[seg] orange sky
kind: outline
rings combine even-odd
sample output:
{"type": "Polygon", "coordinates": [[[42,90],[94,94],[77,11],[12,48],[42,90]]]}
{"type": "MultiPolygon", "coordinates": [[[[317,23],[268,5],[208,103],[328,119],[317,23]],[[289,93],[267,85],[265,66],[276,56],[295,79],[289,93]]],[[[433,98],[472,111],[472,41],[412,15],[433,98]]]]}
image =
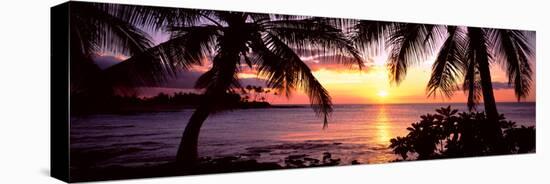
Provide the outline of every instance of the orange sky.
{"type": "MultiPolygon", "coordinates": [[[[315,76],[329,92],[332,98],[334,104],[392,103],[430,103],[453,102],[466,102],[466,95],[461,91],[457,91],[452,98],[447,98],[439,96],[427,98],[425,89],[431,73],[431,66],[434,60],[433,56],[420,64],[409,68],[406,76],[399,86],[390,85],[387,71],[385,66],[386,54],[382,54],[370,59],[369,63],[365,63],[368,67],[362,71],[352,70],[347,67],[335,63],[331,63],[327,58],[317,60],[313,57],[307,57],[301,58],[306,62],[313,72],[315,76]]],[[[500,64],[498,62],[492,63],[491,70],[493,83],[500,83],[500,86],[493,86],[496,100],[498,102],[516,102],[517,100],[511,87],[507,85],[508,80],[500,64]]],[[[309,104],[309,99],[302,91],[298,90],[289,98],[271,95],[267,97],[270,103],[279,104],[309,104]]],[[[184,87],[176,86],[157,88],[145,91],[148,94],[142,94],[142,96],[153,96],[160,92],[171,93],[180,91],[189,92],[191,89],[194,81],[189,79],[179,79],[188,84],[184,87]]],[[[529,96],[521,101],[535,101],[536,92],[535,79],[536,73],[535,59],[531,58],[531,64],[533,71],[533,80],[529,96]]],[[[244,69],[239,75],[239,79],[253,79],[258,78],[255,71],[248,69],[244,69]]],[[[195,67],[192,72],[195,78],[202,73],[208,70],[211,65],[207,65],[195,67]]],[[[167,34],[154,34],[156,42],[159,43],[167,39],[167,34]]]]}
{"type": "MultiPolygon", "coordinates": [[[[386,56],[378,56],[366,64],[367,68],[360,71],[351,69],[348,67],[336,64],[319,64],[318,62],[310,60],[305,61],[312,69],[315,76],[329,92],[332,98],[333,104],[366,104],[389,103],[431,103],[454,102],[465,103],[467,98],[463,91],[457,91],[452,98],[446,98],[441,96],[433,97],[427,97],[425,88],[431,73],[431,66],[434,59],[432,58],[418,65],[410,67],[405,78],[399,86],[391,85],[385,65],[386,56]]],[[[500,83],[500,86],[493,85],[494,91],[497,102],[517,102],[512,87],[507,85],[507,78],[500,64],[494,62],[491,67],[492,77],[493,83],[500,83]]],[[[267,99],[270,103],[277,104],[309,104],[309,99],[301,90],[297,90],[289,99],[284,96],[267,95],[267,99]]],[[[176,87],[149,88],[146,90],[142,90],[142,96],[154,96],[161,92],[168,93],[181,92],[190,92],[192,84],[186,88],[176,87]]],[[[254,70],[248,69],[243,69],[239,75],[240,80],[255,79],[259,78],[254,70]]],[[[535,102],[536,91],[535,80],[532,84],[529,96],[521,101],[535,102]]],[[[197,78],[202,73],[208,70],[210,66],[208,64],[205,66],[198,66],[193,69],[197,78]]],[[[194,83],[194,81],[182,76],[182,79],[188,83],[194,83]]],[[[534,72],[536,71],[535,61],[532,58],[531,63],[534,72]]],[[[537,76],[533,73],[533,80],[537,76]]],[[[243,86],[248,85],[244,82],[243,86]]]]}
{"type": "MultiPolygon", "coordinates": [[[[322,68],[313,72],[315,76],[329,92],[332,97],[334,104],[392,103],[427,103],[450,102],[466,102],[466,95],[461,91],[457,91],[453,97],[449,99],[440,96],[427,98],[425,88],[431,72],[431,65],[434,59],[430,59],[422,64],[410,68],[405,79],[399,86],[391,85],[389,81],[388,75],[383,57],[373,58],[373,62],[367,70],[362,71],[343,69],[322,68]]],[[[306,104],[310,102],[303,92],[297,92],[289,99],[283,97],[275,96],[269,97],[269,102],[277,104],[306,104]]],[[[494,89],[496,101],[501,102],[513,102],[517,101],[512,88],[501,88],[494,89]]],[[[506,83],[507,79],[504,72],[498,64],[494,63],[491,69],[493,82],[499,82],[506,83]]],[[[533,81],[531,92],[527,98],[521,101],[535,101],[535,86],[533,81]]],[[[533,70],[535,71],[534,61],[532,61],[533,70]]],[[[535,75],[533,72],[533,80],[535,75]]]]}

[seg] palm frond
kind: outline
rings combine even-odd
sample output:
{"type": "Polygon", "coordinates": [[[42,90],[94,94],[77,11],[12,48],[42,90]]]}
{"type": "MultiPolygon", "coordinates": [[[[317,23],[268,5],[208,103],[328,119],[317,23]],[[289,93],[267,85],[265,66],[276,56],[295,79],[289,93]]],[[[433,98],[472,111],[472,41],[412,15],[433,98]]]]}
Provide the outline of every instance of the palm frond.
{"type": "Polygon", "coordinates": [[[388,47],[391,47],[388,60],[388,66],[391,82],[398,84],[403,80],[409,66],[420,62],[426,59],[431,53],[432,49],[429,44],[425,44],[431,30],[429,26],[422,24],[402,23],[397,26],[395,31],[393,31],[388,40],[388,47]]]}
{"type": "Polygon", "coordinates": [[[533,57],[533,48],[526,36],[525,31],[516,30],[494,29],[487,29],[489,33],[492,43],[494,43],[493,47],[495,59],[505,66],[508,78],[509,85],[513,85],[516,97],[518,101],[528,96],[532,80],[531,76],[533,72],[529,62],[529,58],[533,57]]]}
{"type": "Polygon", "coordinates": [[[357,24],[353,26],[352,39],[360,49],[366,52],[370,55],[376,55],[382,53],[385,46],[385,41],[389,36],[391,32],[398,23],[390,22],[374,21],[364,20],[360,20],[357,24]]]}
{"type": "Polygon", "coordinates": [[[450,26],[447,28],[448,32],[448,36],[442,46],[432,67],[432,71],[430,79],[427,86],[427,92],[428,96],[436,96],[438,91],[446,97],[450,98],[453,94],[458,88],[457,83],[458,78],[463,75],[465,67],[464,68],[465,63],[463,54],[465,50],[464,45],[464,36],[462,32],[456,26],[450,26]]]}
{"type": "Polygon", "coordinates": [[[324,129],[328,124],[328,117],[332,110],[332,105],[331,98],[327,91],[314,76],[309,68],[291,48],[275,35],[270,34],[266,34],[263,38],[255,40],[252,46],[254,52],[257,56],[254,62],[259,64],[259,74],[266,77],[268,81],[268,87],[271,87],[288,96],[294,89],[299,88],[304,90],[310,99],[311,106],[318,115],[324,117],[324,129]]]}
{"type": "Polygon", "coordinates": [[[424,24],[426,27],[427,34],[424,39],[424,44],[427,45],[428,48],[435,48],[436,46],[435,44],[439,37],[443,36],[446,32],[447,34],[449,30],[449,27],[457,27],[455,26],[448,26],[440,25],[428,24],[424,24]]]}
{"type": "Polygon", "coordinates": [[[163,50],[170,50],[172,55],[178,56],[170,61],[180,64],[183,68],[187,68],[190,66],[187,64],[201,64],[201,62],[205,57],[209,57],[213,52],[217,43],[217,37],[221,35],[221,31],[219,27],[215,26],[208,25],[206,26],[200,26],[178,27],[170,27],[169,29],[171,32],[171,40],[176,40],[170,45],[166,45],[163,50]]]}
{"type": "Polygon", "coordinates": [[[467,34],[468,40],[465,60],[466,58],[467,66],[466,73],[464,83],[463,90],[468,91],[468,101],[467,105],[470,110],[475,110],[475,106],[478,104],[481,97],[482,90],[481,89],[482,84],[481,83],[479,67],[480,63],[489,63],[489,61],[492,57],[488,50],[488,44],[485,33],[481,28],[467,27],[467,34]]]}
{"type": "Polygon", "coordinates": [[[335,61],[345,64],[352,65],[356,65],[360,68],[364,67],[363,60],[358,51],[354,46],[352,41],[347,38],[342,32],[343,31],[331,25],[322,19],[314,18],[316,19],[288,20],[276,20],[268,22],[263,25],[265,30],[270,34],[277,37],[287,45],[295,49],[297,53],[304,55],[336,55],[349,57],[354,59],[338,59],[335,61]]]}
{"type": "Polygon", "coordinates": [[[232,24],[236,23],[241,24],[239,23],[244,23],[249,18],[249,14],[244,12],[230,11],[214,11],[210,17],[212,19],[216,19],[216,23],[217,21],[221,26],[222,24],[225,25],[232,26],[232,24]]]}
{"type": "Polygon", "coordinates": [[[278,94],[283,94],[287,97],[290,97],[293,91],[296,87],[296,81],[295,77],[291,75],[295,72],[286,72],[286,69],[292,69],[286,60],[280,56],[275,54],[267,47],[271,47],[271,37],[265,36],[263,38],[259,35],[256,35],[256,38],[252,42],[250,46],[253,52],[252,57],[253,58],[249,58],[253,64],[258,66],[257,70],[258,70],[259,75],[265,77],[267,80],[267,86],[274,89],[278,91],[278,94]]]}
{"type": "Polygon", "coordinates": [[[186,70],[195,65],[202,65],[202,61],[211,54],[212,47],[215,45],[215,39],[218,32],[216,26],[196,26],[198,27],[175,28],[179,30],[173,34],[171,39],[147,50],[131,57],[126,60],[107,69],[104,71],[120,86],[155,86],[164,83],[170,77],[175,77],[179,71],[186,70]]]}
{"type": "Polygon", "coordinates": [[[213,11],[211,10],[190,9],[180,8],[157,7],[153,6],[141,6],[118,4],[110,4],[97,3],[93,5],[106,12],[138,27],[154,31],[159,31],[168,26],[172,26],[176,25],[183,26],[190,26],[198,24],[203,16],[208,15],[213,11]]]}
{"type": "Polygon", "coordinates": [[[103,50],[126,55],[132,55],[136,53],[139,53],[152,46],[151,38],[142,30],[127,22],[111,14],[107,11],[97,6],[79,3],[73,3],[71,9],[71,33],[75,35],[80,42],[80,44],[76,45],[81,47],[82,53],[89,55],[103,50]]]}
{"type": "Polygon", "coordinates": [[[342,30],[342,33],[346,34],[346,35],[354,31],[353,27],[359,23],[359,21],[355,19],[335,18],[316,17],[313,17],[309,18],[301,18],[304,19],[309,19],[317,21],[331,26],[338,29],[342,30]]]}
{"type": "Polygon", "coordinates": [[[257,24],[261,24],[268,21],[273,20],[275,15],[271,14],[259,13],[246,13],[248,17],[252,20],[252,22],[257,24]]]}

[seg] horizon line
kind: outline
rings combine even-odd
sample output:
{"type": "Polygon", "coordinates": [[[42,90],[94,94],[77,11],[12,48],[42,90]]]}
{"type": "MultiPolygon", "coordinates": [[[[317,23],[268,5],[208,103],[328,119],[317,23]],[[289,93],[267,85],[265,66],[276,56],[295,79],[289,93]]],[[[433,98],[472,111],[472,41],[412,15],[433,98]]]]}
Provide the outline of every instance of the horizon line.
{"type": "MultiPolygon", "coordinates": [[[[421,102],[401,102],[399,103],[333,103],[333,105],[397,105],[426,104],[462,104],[466,105],[466,102],[425,102],[427,103],[421,102]]],[[[274,106],[279,105],[286,105],[305,106],[309,106],[312,104],[302,103],[298,104],[286,103],[269,103],[274,106]]],[[[506,103],[508,104],[515,103],[519,104],[528,103],[536,103],[536,101],[523,101],[519,102],[511,101],[503,101],[501,102],[495,102],[498,104],[506,103]]],[[[485,103],[479,103],[476,105],[482,105],[485,103]]]]}

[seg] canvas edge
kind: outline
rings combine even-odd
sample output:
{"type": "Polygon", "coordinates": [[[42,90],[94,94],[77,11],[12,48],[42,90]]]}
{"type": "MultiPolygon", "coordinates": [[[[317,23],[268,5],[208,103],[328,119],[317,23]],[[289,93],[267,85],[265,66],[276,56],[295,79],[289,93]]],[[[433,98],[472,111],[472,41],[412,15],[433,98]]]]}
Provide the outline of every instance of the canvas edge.
{"type": "Polygon", "coordinates": [[[50,145],[50,175],[55,178],[66,182],[70,182],[69,163],[70,159],[69,154],[69,67],[69,9],[70,1],[51,7],[50,11],[51,29],[50,27],[51,35],[50,45],[51,59],[50,80],[51,84],[50,88],[50,111],[50,145]]]}

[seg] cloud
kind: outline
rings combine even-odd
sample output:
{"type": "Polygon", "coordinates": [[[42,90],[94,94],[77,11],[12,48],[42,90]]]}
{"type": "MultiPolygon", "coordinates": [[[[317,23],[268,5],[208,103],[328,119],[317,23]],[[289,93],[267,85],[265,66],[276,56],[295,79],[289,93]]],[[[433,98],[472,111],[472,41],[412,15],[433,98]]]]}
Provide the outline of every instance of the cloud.
{"type": "MultiPolygon", "coordinates": [[[[190,71],[186,71],[178,73],[177,77],[173,79],[166,82],[167,83],[158,87],[161,87],[170,88],[189,89],[193,89],[195,84],[198,79],[204,72],[193,70],[188,70],[190,71]]],[[[266,82],[265,80],[256,78],[242,78],[239,80],[242,86],[250,85],[259,86],[265,86],[266,82]]]]}
{"type": "MultiPolygon", "coordinates": [[[[358,66],[354,60],[354,58],[345,56],[333,55],[329,55],[331,56],[319,56],[302,58],[307,65],[309,66],[312,71],[325,70],[333,70],[337,71],[348,70],[358,70],[358,66]],[[348,64],[343,64],[346,63],[348,64]]],[[[368,62],[364,64],[368,67],[366,67],[362,69],[368,69],[370,65],[369,62],[368,62]]]]}
{"type": "MultiPolygon", "coordinates": [[[[514,88],[513,85],[510,85],[506,82],[498,82],[494,81],[493,83],[492,81],[492,86],[493,90],[501,90],[512,89],[514,88]]],[[[460,85],[460,86],[464,86],[462,85],[464,84],[460,85]]],[[[462,89],[458,89],[456,90],[460,90],[462,89]]]]}
{"type": "MultiPolygon", "coordinates": [[[[311,55],[306,57],[302,57],[303,60],[313,72],[321,70],[341,71],[356,70],[358,68],[356,64],[342,64],[345,63],[353,63],[354,58],[345,56],[335,55],[322,56],[316,55],[311,55]],[[336,62],[339,60],[347,60],[343,62],[336,62]]],[[[189,70],[185,71],[179,72],[175,78],[170,79],[164,84],[156,86],[148,86],[152,88],[163,88],[180,89],[184,90],[189,89],[194,89],[195,83],[202,74],[210,69],[211,65],[211,58],[207,58],[204,62],[202,66],[196,66],[189,70]]],[[[243,63],[240,67],[240,82],[242,86],[252,85],[257,86],[266,86],[266,80],[257,77],[256,67],[251,68],[243,62],[243,63]]],[[[125,60],[125,58],[111,55],[94,55],[94,60],[101,69],[106,69],[125,60]]],[[[369,62],[366,62],[367,67],[362,70],[366,71],[370,68],[369,62]]]]}
{"type": "MultiPolygon", "coordinates": [[[[304,61],[312,71],[325,70],[341,71],[346,70],[352,70],[357,69],[357,65],[354,64],[350,65],[346,65],[336,61],[337,59],[344,60],[349,60],[348,63],[352,63],[353,58],[349,57],[333,55],[331,56],[314,56],[310,57],[302,58],[304,61]]],[[[208,66],[210,62],[204,62],[205,66],[195,68],[184,72],[180,72],[176,78],[169,81],[161,87],[172,88],[192,89],[194,86],[198,78],[212,66],[208,66]]],[[[266,86],[266,80],[256,77],[257,72],[254,68],[256,67],[251,68],[245,64],[240,65],[240,76],[239,80],[242,86],[250,85],[259,86],[266,86]]]]}
{"type": "Polygon", "coordinates": [[[512,89],[514,88],[513,85],[511,85],[506,82],[492,82],[493,86],[494,91],[495,90],[506,89],[512,89]]]}

